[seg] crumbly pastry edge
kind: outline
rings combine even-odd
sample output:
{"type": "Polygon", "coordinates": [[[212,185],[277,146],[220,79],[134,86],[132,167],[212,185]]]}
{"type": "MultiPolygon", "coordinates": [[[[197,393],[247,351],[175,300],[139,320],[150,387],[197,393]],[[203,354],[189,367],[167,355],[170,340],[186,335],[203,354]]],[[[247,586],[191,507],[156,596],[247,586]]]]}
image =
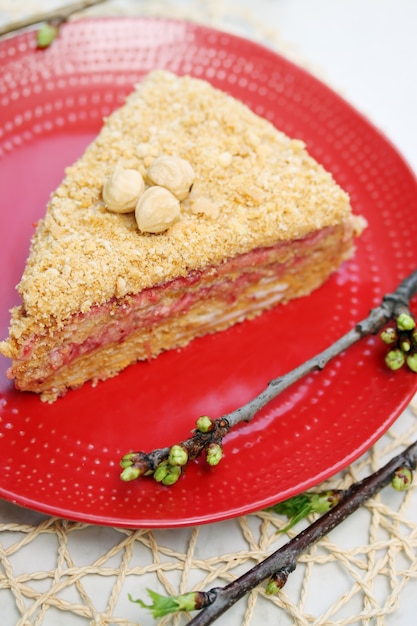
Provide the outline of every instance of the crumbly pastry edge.
{"type": "Polygon", "coordinates": [[[289,138],[243,104],[202,80],[158,70],[150,73],[127,99],[126,103],[106,120],[100,133],[76,163],[67,169],[65,178],[52,195],[46,215],[39,223],[32,241],[30,254],[18,289],[23,303],[13,310],[9,341],[0,343],[0,351],[9,356],[13,350],[10,341],[47,328],[52,320],[59,325],[78,311],[86,312],[94,305],[182,276],[193,270],[203,269],[256,248],[305,236],[309,232],[351,219],[358,235],[365,223],[358,217],[352,218],[348,195],[338,186],[330,174],[308,155],[302,142],[289,138]],[[139,169],[146,178],[146,169],[155,157],[168,152],[189,159],[196,171],[196,184],[189,198],[184,201],[180,220],[166,232],[158,235],[139,234],[132,215],[114,215],[105,209],[101,195],[104,180],[118,163],[139,169]],[[216,206],[217,216],[198,208],[216,206]]]}

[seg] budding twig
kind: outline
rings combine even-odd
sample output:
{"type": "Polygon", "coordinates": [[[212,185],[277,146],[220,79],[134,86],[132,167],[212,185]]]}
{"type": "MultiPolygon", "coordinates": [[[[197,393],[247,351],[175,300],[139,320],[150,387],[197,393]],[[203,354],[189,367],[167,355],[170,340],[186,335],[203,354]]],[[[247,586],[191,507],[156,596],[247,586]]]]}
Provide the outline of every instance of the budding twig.
{"type": "MultiPolygon", "coordinates": [[[[151,609],[155,619],[174,612],[200,610],[199,614],[189,622],[189,626],[208,626],[235,604],[241,598],[265,580],[270,579],[266,589],[266,594],[277,594],[285,584],[291,572],[295,570],[299,557],[353,513],[367,500],[375,495],[386,486],[391,483],[396,490],[403,491],[410,487],[412,479],[412,471],[417,465],[417,441],[400,453],[379,470],[362,480],[351,485],[347,490],[335,490],[335,499],[330,501],[325,513],[301,532],[264,560],[224,587],[215,587],[206,592],[202,591],[189,592],[178,596],[162,596],[148,589],[148,593],[154,604],[148,605],[139,599],[134,601],[144,608],[151,609]]],[[[324,494],[326,501],[328,494],[324,494]]]]}
{"type": "Polygon", "coordinates": [[[315,371],[321,370],[334,358],[366,336],[378,333],[387,323],[391,319],[395,319],[402,314],[409,314],[409,301],[417,292],[417,269],[402,282],[393,293],[385,295],[380,305],[371,311],[367,318],[361,321],[351,330],[326,349],[317,355],[286,374],[271,381],[263,392],[253,400],[223,417],[228,420],[231,427],[242,421],[250,421],[259,410],[293,384],[305,376],[315,371]]]}
{"type": "Polygon", "coordinates": [[[67,5],[46,11],[37,13],[28,17],[23,18],[14,22],[11,22],[0,27],[0,36],[1,36],[39,24],[43,22],[64,22],[69,17],[74,14],[97,4],[104,2],[106,0],[80,0],[80,1],[70,3],[67,5]]]}
{"type": "MultiPolygon", "coordinates": [[[[222,454],[222,440],[232,427],[243,421],[248,422],[268,403],[293,384],[312,372],[321,370],[334,358],[366,336],[377,333],[391,320],[398,320],[402,339],[404,331],[410,334],[410,342],[414,341],[415,327],[414,319],[409,310],[409,302],[417,292],[417,270],[415,270],[391,293],[384,296],[380,305],[370,311],[368,316],[329,347],[320,353],[289,372],[271,381],[257,397],[233,411],[215,420],[205,416],[198,419],[196,429],[190,438],[173,446],[154,450],[150,452],[130,452],[123,456],[121,463],[123,470],[121,474],[122,480],[128,481],[144,476],[155,475],[157,469],[162,463],[164,468],[156,474],[157,481],[170,486],[179,478],[187,462],[177,465],[169,461],[172,448],[180,446],[191,461],[204,452],[210,465],[215,465],[220,461],[222,454]],[[404,324],[407,328],[403,329],[404,324]]],[[[413,371],[417,371],[417,346],[402,359],[401,366],[406,362],[413,371]]],[[[398,362],[397,349],[404,355],[403,348],[392,348],[387,356],[386,363],[392,369],[396,369],[398,362]]]]}
{"type": "Polygon", "coordinates": [[[415,468],[417,463],[417,442],[415,442],[380,469],[363,480],[353,484],[343,494],[339,503],[328,511],[279,549],[247,572],[226,586],[219,588],[215,588],[207,592],[212,602],[202,610],[189,622],[189,626],[208,626],[235,604],[240,599],[266,579],[271,578],[279,581],[279,587],[283,586],[288,576],[296,567],[299,557],[346,519],[368,500],[393,481],[395,487],[399,469],[401,474],[415,468]]]}

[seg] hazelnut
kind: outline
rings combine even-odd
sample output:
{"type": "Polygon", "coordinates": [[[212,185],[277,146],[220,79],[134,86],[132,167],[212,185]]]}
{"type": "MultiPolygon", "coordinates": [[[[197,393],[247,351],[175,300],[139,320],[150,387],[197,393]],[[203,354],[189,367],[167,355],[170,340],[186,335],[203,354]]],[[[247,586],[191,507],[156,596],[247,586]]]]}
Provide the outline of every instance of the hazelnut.
{"type": "Polygon", "coordinates": [[[179,218],[180,212],[180,204],[178,199],[169,191],[165,188],[158,186],[154,186],[147,189],[139,199],[136,206],[135,213],[136,220],[139,230],[144,233],[160,233],[166,230],[179,218]]]}
{"type": "Polygon", "coordinates": [[[111,176],[107,177],[103,189],[103,198],[107,208],[112,212],[119,213],[126,213],[134,211],[138,200],[145,188],[145,184],[142,175],[137,170],[131,169],[126,169],[117,166],[111,176]]]}
{"type": "Polygon", "coordinates": [[[162,156],[155,159],[151,164],[147,172],[149,180],[154,184],[166,188],[180,201],[187,197],[193,185],[195,174],[191,164],[186,160],[179,157],[169,156],[162,156]]]}

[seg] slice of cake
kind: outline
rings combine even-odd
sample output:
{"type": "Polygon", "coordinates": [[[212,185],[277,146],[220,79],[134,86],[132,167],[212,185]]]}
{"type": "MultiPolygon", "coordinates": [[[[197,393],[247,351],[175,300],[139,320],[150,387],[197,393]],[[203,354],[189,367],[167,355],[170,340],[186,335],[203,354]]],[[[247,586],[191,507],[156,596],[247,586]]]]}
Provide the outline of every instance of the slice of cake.
{"type": "Polygon", "coordinates": [[[201,80],[157,70],[146,77],[122,106],[107,119],[100,133],[77,162],[67,169],[65,178],[51,197],[45,217],[37,226],[26,267],[18,288],[23,303],[12,310],[9,338],[0,344],[0,351],[13,360],[7,374],[18,389],[40,393],[43,400],[51,401],[89,380],[94,382],[112,377],[136,360],[153,358],[162,351],[183,346],[196,337],[218,331],[256,315],[278,303],[308,294],[322,284],[354,251],[354,237],[363,230],[364,219],[352,215],[348,196],[325,170],[307,154],[302,142],[287,137],[238,101],[201,80]]]}

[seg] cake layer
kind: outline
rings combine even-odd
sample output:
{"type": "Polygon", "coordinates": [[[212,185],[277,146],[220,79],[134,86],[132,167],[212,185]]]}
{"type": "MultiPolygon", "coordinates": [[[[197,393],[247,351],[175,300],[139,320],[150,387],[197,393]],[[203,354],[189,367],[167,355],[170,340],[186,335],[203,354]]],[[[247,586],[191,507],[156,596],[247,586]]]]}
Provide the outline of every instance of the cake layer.
{"type": "MultiPolygon", "coordinates": [[[[0,352],[12,360],[8,374],[18,389],[36,391],[49,401],[89,379],[104,380],[135,360],[153,357],[164,350],[184,345],[195,337],[227,327],[279,302],[312,292],[353,253],[354,238],[362,231],[365,221],[352,215],[349,198],[329,173],[308,154],[302,142],[288,137],[240,102],[204,81],[187,76],[179,77],[163,70],[149,73],[128,98],[126,104],[109,116],[99,134],[75,164],[67,168],[65,178],[50,198],[45,217],[39,221],[31,243],[30,253],[18,289],[22,303],[12,310],[8,340],[0,343],[0,352]],[[159,187],[159,204],[168,191],[155,180],[155,163],[171,156],[194,176],[178,199],[169,194],[175,217],[164,230],[143,231],[136,215],[140,200],[131,213],[114,212],[108,201],[108,184],[116,172],[130,172],[130,180],[141,178],[145,190],[140,201],[159,187]]],[[[142,206],[146,219],[161,224],[161,216],[148,215],[142,206]]],[[[166,215],[167,205],[158,208],[166,215]]]]}
{"type": "Polygon", "coordinates": [[[115,375],[122,369],[138,360],[156,357],[161,351],[183,346],[196,337],[224,329],[238,322],[248,319],[277,304],[309,293],[323,283],[331,271],[352,254],[351,234],[354,223],[348,221],[342,225],[326,229],[291,243],[282,243],[270,248],[257,249],[228,261],[218,267],[190,273],[186,278],[179,278],[159,286],[143,290],[139,295],[117,299],[91,309],[88,313],[75,316],[61,329],[50,327],[44,336],[35,335],[27,339],[8,373],[18,389],[42,393],[42,399],[51,401],[64,394],[68,388],[78,387],[88,380],[103,380],[115,375]]]}
{"type": "Polygon", "coordinates": [[[150,74],[128,98],[126,104],[108,118],[98,136],[78,161],[67,169],[65,179],[52,195],[45,217],[39,222],[24,273],[18,287],[25,315],[21,323],[28,327],[35,318],[49,325],[50,318],[67,319],[73,314],[106,302],[115,296],[120,297],[222,262],[253,249],[303,237],[316,230],[335,225],[348,217],[351,211],[348,195],[338,186],[330,174],[308,155],[303,143],[286,136],[241,103],[203,81],[186,76],[179,78],[165,71],[157,71],[150,74]],[[102,199],[103,184],[117,164],[138,170],[147,180],[147,168],[160,155],[176,155],[188,161],[196,171],[192,194],[181,203],[181,218],[173,227],[157,236],[139,233],[133,214],[115,214],[107,210],[102,199]]]}

